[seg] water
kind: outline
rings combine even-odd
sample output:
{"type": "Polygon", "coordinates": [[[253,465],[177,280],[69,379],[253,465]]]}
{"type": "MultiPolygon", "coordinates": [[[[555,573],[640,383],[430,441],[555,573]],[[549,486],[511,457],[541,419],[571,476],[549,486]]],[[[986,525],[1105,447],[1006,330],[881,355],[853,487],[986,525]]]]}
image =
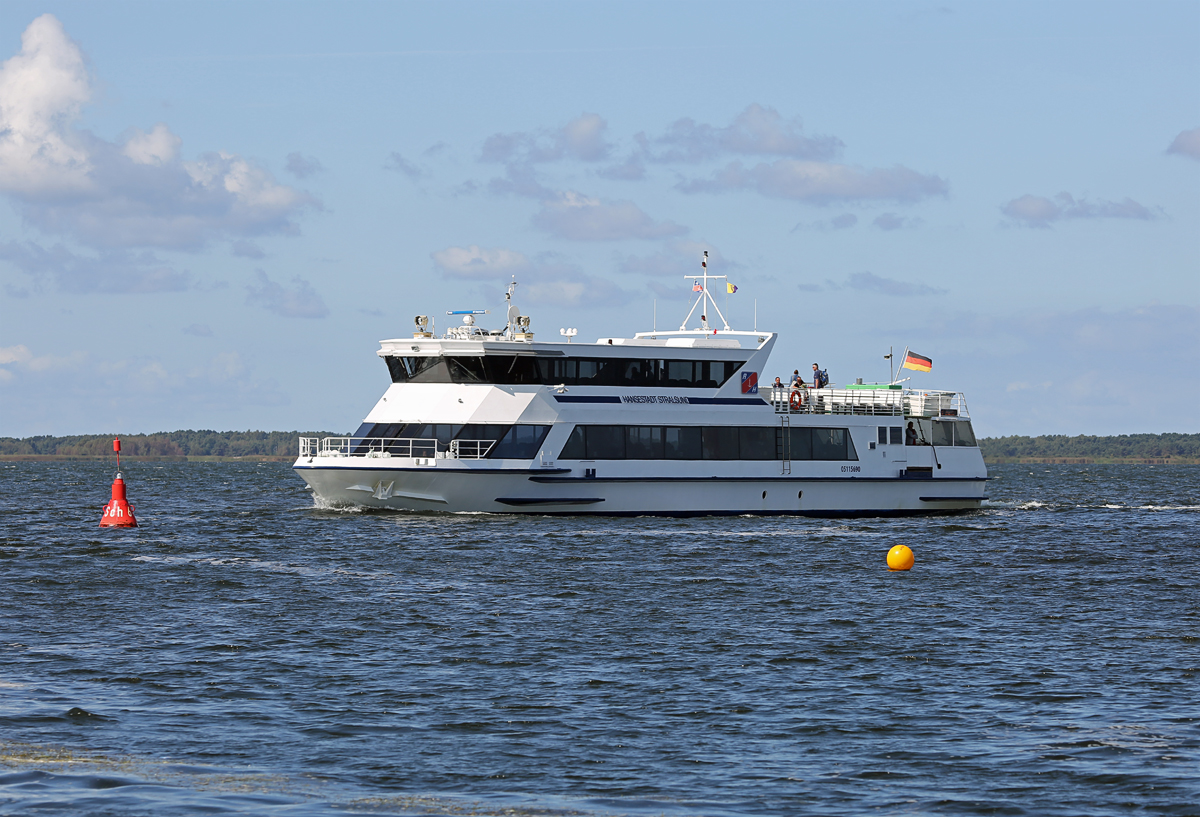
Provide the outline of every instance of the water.
{"type": "Polygon", "coordinates": [[[125,473],[142,528],[98,530],[112,472],[105,463],[2,463],[0,472],[0,813],[90,815],[276,814],[591,815],[963,814],[1048,815],[1200,814],[1200,535],[1200,467],[1004,466],[993,468],[987,509],[966,515],[899,520],[522,518],[319,511],[285,464],[130,464],[125,473]],[[908,574],[886,571],[885,552],[899,542],[914,548],[918,563],[908,574]]]}

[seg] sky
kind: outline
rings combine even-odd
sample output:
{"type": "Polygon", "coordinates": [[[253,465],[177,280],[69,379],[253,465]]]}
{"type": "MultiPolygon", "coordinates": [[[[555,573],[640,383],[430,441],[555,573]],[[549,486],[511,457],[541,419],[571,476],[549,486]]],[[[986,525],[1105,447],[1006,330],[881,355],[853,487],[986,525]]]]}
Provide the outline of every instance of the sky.
{"type": "Polygon", "coordinates": [[[503,289],[516,276],[516,301],[540,341],[577,326],[580,341],[679,325],[702,254],[739,289],[722,302],[733,328],[779,332],[766,379],[819,363],[837,383],[888,380],[887,352],[907,347],[933,360],[931,373],[905,372],[911,387],[964,391],[978,435],[1200,432],[1200,2],[483,2],[79,2],[0,4],[0,436],[135,433],[182,429],[353,430],[390,382],[377,341],[410,334],[415,314],[432,315],[444,331],[449,309],[491,309],[484,326],[503,315],[503,289]]]}

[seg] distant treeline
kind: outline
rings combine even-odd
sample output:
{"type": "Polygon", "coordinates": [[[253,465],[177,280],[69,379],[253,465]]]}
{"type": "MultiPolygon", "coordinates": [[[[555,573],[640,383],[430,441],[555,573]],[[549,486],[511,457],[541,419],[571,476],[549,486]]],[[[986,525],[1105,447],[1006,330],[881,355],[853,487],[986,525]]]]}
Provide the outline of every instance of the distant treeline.
{"type": "Polygon", "coordinates": [[[1053,435],[1032,437],[1024,436],[1012,436],[979,439],[979,444],[985,459],[1012,458],[1047,458],[1136,459],[1173,458],[1178,459],[1200,459],[1200,434],[1167,433],[1163,434],[1139,434],[1099,437],[1083,435],[1077,436],[1053,435]]]}
{"type": "Polygon", "coordinates": [[[118,435],[38,436],[21,439],[0,438],[0,456],[26,455],[72,457],[113,456],[112,441],[116,436],[121,439],[122,455],[134,457],[236,457],[259,456],[292,457],[297,454],[299,436],[337,436],[330,432],[264,432],[260,431],[222,432],[207,430],[182,430],[173,432],[144,435],[118,435]]]}
{"type": "MultiPolygon", "coordinates": [[[[291,457],[297,455],[298,436],[326,437],[344,435],[348,432],[221,432],[209,430],[183,430],[147,435],[85,435],[61,437],[39,436],[20,439],[0,437],[0,456],[104,457],[112,455],[112,439],[117,436],[122,439],[122,454],[134,457],[291,457]]],[[[1124,435],[1107,437],[1054,435],[1033,437],[1017,436],[979,439],[979,444],[984,457],[989,460],[1016,458],[1160,459],[1200,460],[1200,434],[1169,433],[1124,435]]]]}

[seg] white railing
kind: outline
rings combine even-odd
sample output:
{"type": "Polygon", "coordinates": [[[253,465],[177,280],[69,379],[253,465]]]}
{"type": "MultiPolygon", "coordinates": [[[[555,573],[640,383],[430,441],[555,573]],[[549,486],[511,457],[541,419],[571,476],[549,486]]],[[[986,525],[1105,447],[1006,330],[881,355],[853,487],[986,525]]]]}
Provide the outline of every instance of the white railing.
{"type": "Polygon", "coordinates": [[[766,392],[768,400],[778,414],[843,414],[922,417],[947,416],[969,417],[965,399],[961,393],[908,389],[768,388],[766,392]]]}
{"type": "Polygon", "coordinates": [[[452,440],[448,447],[442,448],[436,439],[417,438],[299,437],[299,457],[361,457],[376,458],[383,457],[412,458],[484,459],[496,444],[496,440],[452,440]]]}
{"type": "Polygon", "coordinates": [[[448,453],[449,458],[456,459],[484,459],[497,442],[493,440],[461,440],[457,439],[451,441],[448,453]]]}

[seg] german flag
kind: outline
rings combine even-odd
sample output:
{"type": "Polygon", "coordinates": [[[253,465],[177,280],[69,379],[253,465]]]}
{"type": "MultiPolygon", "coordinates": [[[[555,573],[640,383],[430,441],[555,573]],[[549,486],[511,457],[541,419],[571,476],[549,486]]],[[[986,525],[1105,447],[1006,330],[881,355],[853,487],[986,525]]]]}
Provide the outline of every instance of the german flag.
{"type": "Polygon", "coordinates": [[[919,371],[927,372],[931,371],[932,365],[931,359],[909,351],[906,355],[905,359],[900,368],[907,368],[919,371]]]}

